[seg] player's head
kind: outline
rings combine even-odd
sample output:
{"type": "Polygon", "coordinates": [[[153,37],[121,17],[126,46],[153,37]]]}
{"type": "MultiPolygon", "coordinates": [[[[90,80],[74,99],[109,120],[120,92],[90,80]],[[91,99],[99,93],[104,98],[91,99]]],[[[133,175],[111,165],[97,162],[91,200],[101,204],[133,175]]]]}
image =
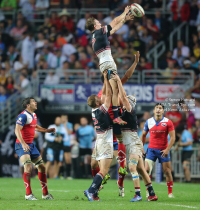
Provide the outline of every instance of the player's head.
{"type": "Polygon", "coordinates": [[[97,30],[101,28],[101,24],[98,20],[93,17],[89,18],[88,18],[86,22],[86,29],[87,29],[92,32],[92,31],[97,30]]]}
{"type": "Polygon", "coordinates": [[[60,118],[59,116],[55,118],[55,124],[56,126],[60,126],[61,122],[61,116],[60,118]]]}
{"type": "Polygon", "coordinates": [[[81,116],[80,121],[81,126],[85,126],[89,123],[88,122],[87,118],[83,117],[82,118],[81,116]]]}
{"type": "Polygon", "coordinates": [[[29,97],[25,98],[22,102],[22,107],[25,109],[30,109],[28,110],[35,112],[33,111],[37,110],[37,103],[33,97],[29,97]]]}
{"type": "Polygon", "coordinates": [[[96,108],[101,106],[102,105],[101,98],[101,97],[96,96],[98,95],[90,95],[92,96],[88,97],[88,105],[92,108],[96,108]]]}
{"type": "Polygon", "coordinates": [[[154,117],[159,117],[163,115],[164,113],[164,105],[160,103],[157,103],[154,108],[154,117]]]}
{"type": "Polygon", "coordinates": [[[68,116],[66,115],[61,115],[61,122],[64,123],[68,121],[68,116]]]}

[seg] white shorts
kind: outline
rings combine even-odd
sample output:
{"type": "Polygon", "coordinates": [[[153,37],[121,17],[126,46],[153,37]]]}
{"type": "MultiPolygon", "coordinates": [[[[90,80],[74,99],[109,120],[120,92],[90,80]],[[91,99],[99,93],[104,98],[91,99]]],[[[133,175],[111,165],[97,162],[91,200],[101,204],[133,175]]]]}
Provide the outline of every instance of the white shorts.
{"type": "Polygon", "coordinates": [[[112,71],[117,73],[117,67],[114,61],[107,61],[99,65],[100,70],[102,73],[106,70],[112,70],[112,71]]]}
{"type": "MultiPolygon", "coordinates": [[[[96,149],[95,147],[92,152],[92,159],[95,159],[96,161],[96,149]]],[[[94,146],[96,147],[96,145],[94,146]]]]}
{"type": "Polygon", "coordinates": [[[97,137],[95,146],[94,153],[96,152],[96,159],[97,161],[103,159],[108,159],[113,158],[113,132],[111,128],[110,130],[106,131],[106,132],[101,134],[97,134],[97,137]]]}

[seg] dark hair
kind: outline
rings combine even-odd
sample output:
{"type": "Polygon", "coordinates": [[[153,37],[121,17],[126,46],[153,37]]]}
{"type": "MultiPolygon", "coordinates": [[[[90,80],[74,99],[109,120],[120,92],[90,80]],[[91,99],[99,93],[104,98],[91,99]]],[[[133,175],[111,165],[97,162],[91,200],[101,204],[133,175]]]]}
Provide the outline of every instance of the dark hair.
{"type": "Polygon", "coordinates": [[[155,108],[155,107],[160,105],[160,107],[161,105],[164,111],[164,105],[161,103],[155,103],[157,104],[153,107],[155,108]]]}
{"type": "Polygon", "coordinates": [[[93,17],[89,18],[88,18],[86,22],[86,29],[87,29],[92,32],[94,29],[95,22],[95,18],[93,17]]]}
{"type": "Polygon", "coordinates": [[[28,97],[24,99],[23,98],[22,105],[22,106],[25,110],[27,107],[28,104],[29,106],[31,99],[32,99],[36,100],[32,97],[28,97]]]}

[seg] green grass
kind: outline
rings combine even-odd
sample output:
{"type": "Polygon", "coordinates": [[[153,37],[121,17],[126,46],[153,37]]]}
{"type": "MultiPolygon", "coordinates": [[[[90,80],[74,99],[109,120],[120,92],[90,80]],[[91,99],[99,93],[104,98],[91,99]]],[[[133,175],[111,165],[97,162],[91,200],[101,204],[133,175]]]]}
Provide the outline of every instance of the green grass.
{"type": "Polygon", "coordinates": [[[159,199],[157,202],[145,202],[145,188],[143,182],[141,182],[141,189],[143,198],[142,202],[133,203],[129,201],[134,195],[134,189],[132,181],[125,180],[125,197],[123,198],[119,197],[116,181],[110,179],[98,196],[102,199],[102,202],[89,202],[83,194],[83,191],[89,187],[92,180],[54,180],[50,179],[48,180],[49,192],[54,196],[55,200],[41,200],[41,187],[39,181],[33,178],[31,182],[34,195],[40,200],[36,201],[24,201],[25,190],[22,179],[4,178],[0,178],[0,209],[5,210],[9,209],[16,210],[20,210],[24,209],[29,210],[41,209],[56,210],[60,209],[67,210],[112,210],[133,210],[131,209],[140,210],[168,210],[191,209],[200,209],[200,184],[187,184],[175,183],[173,191],[175,198],[170,200],[167,196],[167,188],[165,183],[157,184],[153,182],[154,189],[159,199]]]}

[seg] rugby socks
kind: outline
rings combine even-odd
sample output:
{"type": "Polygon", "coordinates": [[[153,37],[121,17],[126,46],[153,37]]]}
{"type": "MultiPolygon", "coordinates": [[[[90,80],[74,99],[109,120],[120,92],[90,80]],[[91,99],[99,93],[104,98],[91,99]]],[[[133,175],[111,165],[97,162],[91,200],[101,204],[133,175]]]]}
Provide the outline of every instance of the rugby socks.
{"type": "Polygon", "coordinates": [[[124,187],[124,181],[125,175],[124,174],[120,174],[119,172],[118,177],[118,186],[123,187],[124,187]]]}
{"type": "Polygon", "coordinates": [[[67,177],[71,177],[71,164],[66,164],[66,169],[67,177]]]}
{"type": "Polygon", "coordinates": [[[47,195],[48,193],[47,182],[46,173],[43,173],[38,171],[38,178],[40,181],[40,185],[41,183],[43,195],[47,195]]]}
{"type": "Polygon", "coordinates": [[[139,196],[141,196],[140,193],[140,187],[135,187],[135,194],[139,196]]]}
{"type": "Polygon", "coordinates": [[[149,195],[150,196],[155,196],[155,193],[152,186],[152,183],[148,183],[146,186],[147,191],[148,189],[149,195]]]}
{"type": "Polygon", "coordinates": [[[169,181],[171,182],[167,182],[168,192],[168,194],[172,193],[173,181],[169,181]]]}
{"type": "Polygon", "coordinates": [[[126,157],[126,152],[125,145],[122,143],[118,143],[118,159],[120,163],[120,167],[124,168],[124,165],[126,157]]]}
{"type": "Polygon", "coordinates": [[[102,173],[101,175],[100,171],[99,173],[97,173],[93,180],[93,181],[88,191],[90,192],[88,193],[93,193],[94,194],[98,193],[98,190],[101,185],[102,181],[104,177],[102,173]]]}
{"type": "Polygon", "coordinates": [[[24,184],[26,188],[26,195],[28,195],[32,194],[32,192],[30,184],[30,178],[31,174],[29,173],[24,172],[24,184]]]}
{"type": "Polygon", "coordinates": [[[118,118],[118,106],[112,106],[112,110],[114,114],[114,119],[118,118]]]}
{"type": "Polygon", "coordinates": [[[98,167],[94,168],[96,169],[92,169],[92,176],[95,177],[96,175],[100,170],[100,168],[98,167]]]}

